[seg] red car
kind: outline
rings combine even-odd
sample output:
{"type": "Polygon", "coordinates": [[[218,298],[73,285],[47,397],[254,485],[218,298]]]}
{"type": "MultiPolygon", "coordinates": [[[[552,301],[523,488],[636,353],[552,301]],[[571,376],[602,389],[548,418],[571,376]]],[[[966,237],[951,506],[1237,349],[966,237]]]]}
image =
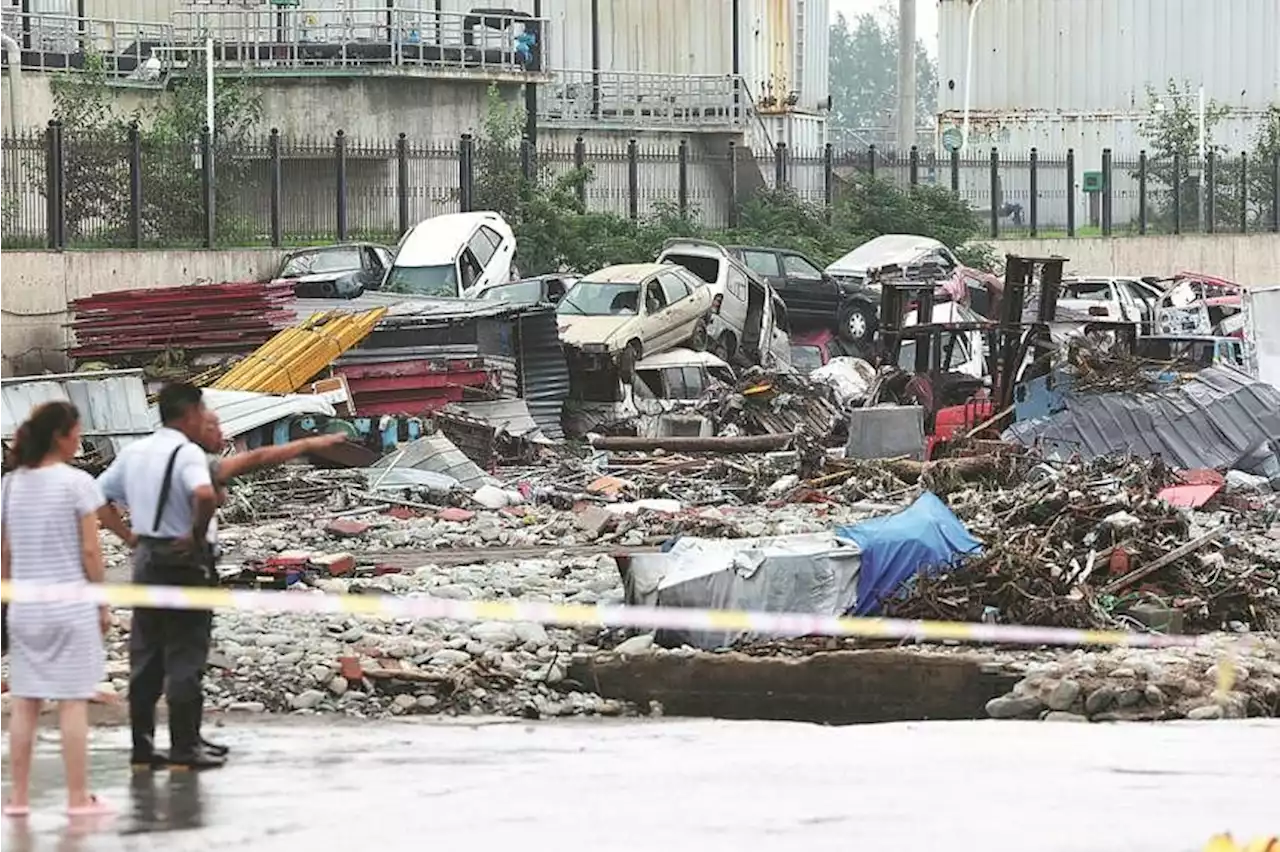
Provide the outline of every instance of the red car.
{"type": "Polygon", "coordinates": [[[791,338],[791,354],[792,366],[799,374],[806,375],[827,364],[834,358],[845,356],[861,357],[855,346],[841,341],[836,333],[826,328],[822,328],[793,334],[791,338]]]}

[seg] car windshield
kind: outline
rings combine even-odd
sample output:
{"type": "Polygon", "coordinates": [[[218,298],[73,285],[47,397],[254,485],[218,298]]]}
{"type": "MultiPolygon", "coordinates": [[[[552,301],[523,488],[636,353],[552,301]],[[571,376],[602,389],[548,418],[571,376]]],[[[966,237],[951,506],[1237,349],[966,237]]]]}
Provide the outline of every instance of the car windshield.
{"type": "Polygon", "coordinates": [[[407,266],[393,266],[382,289],[386,292],[421,296],[450,298],[458,296],[456,268],[452,264],[444,265],[413,267],[407,266]]]}
{"type": "Polygon", "coordinates": [[[278,276],[280,278],[295,278],[307,275],[349,271],[361,268],[360,250],[356,247],[346,247],[338,249],[327,249],[295,254],[287,258],[278,276]]]}
{"type": "Polygon", "coordinates": [[[510,304],[535,304],[543,299],[542,281],[534,281],[516,282],[488,288],[480,295],[480,299],[497,301],[510,304]]]}
{"type": "Polygon", "coordinates": [[[797,345],[791,347],[792,366],[802,373],[808,373],[822,367],[822,355],[821,350],[818,346],[808,345],[797,345]]]}
{"type": "Polygon", "coordinates": [[[624,282],[584,281],[576,284],[559,303],[556,313],[564,315],[607,316],[634,316],[637,312],[638,299],[640,289],[638,283],[624,282]]]}

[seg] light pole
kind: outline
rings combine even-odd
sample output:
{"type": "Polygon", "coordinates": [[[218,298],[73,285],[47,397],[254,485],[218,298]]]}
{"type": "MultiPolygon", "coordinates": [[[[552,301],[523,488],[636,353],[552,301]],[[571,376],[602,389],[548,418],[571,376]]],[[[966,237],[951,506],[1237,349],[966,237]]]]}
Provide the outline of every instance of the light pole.
{"type": "MultiPolygon", "coordinates": [[[[212,135],[214,129],[215,112],[214,103],[214,41],[212,37],[206,37],[203,49],[205,56],[205,123],[212,135]]],[[[183,46],[169,45],[171,46],[156,46],[151,48],[151,52],[181,52],[192,53],[191,48],[183,46]]]]}
{"type": "Polygon", "coordinates": [[[975,34],[976,13],[984,0],[973,0],[969,13],[967,32],[964,90],[963,119],[961,149],[967,148],[970,130],[970,118],[971,90],[973,71],[973,45],[975,34]]]}

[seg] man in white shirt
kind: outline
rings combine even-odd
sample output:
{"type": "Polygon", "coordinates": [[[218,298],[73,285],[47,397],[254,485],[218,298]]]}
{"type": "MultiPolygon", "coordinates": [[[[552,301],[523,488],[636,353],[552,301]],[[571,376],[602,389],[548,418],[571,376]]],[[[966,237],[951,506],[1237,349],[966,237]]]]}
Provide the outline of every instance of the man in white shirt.
{"type": "MultiPolygon", "coordinates": [[[[131,534],[135,539],[133,583],[168,585],[209,585],[214,581],[212,556],[206,535],[218,503],[205,454],[197,443],[204,433],[206,412],[200,389],[181,382],[164,387],[158,396],[162,427],[151,436],[127,446],[98,480],[108,502],[129,509],[131,534]]],[[[165,763],[172,767],[202,769],[223,766],[223,760],[202,748],[199,731],[203,698],[202,677],[207,654],[209,613],[205,611],[138,608],[133,611],[130,639],[130,713],[133,736],[132,764],[137,768],[152,767],[161,762],[154,749],[155,708],[162,691],[167,701],[171,748],[165,763]]]]}

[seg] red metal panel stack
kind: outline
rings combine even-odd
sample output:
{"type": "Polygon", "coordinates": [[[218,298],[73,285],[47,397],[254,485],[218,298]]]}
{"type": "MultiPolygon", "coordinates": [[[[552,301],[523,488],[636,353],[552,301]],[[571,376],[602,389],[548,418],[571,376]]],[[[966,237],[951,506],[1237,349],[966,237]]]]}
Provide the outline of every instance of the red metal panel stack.
{"type": "Polygon", "coordinates": [[[292,282],[269,283],[243,282],[118,291],[96,295],[71,302],[76,345],[68,352],[74,359],[147,360],[167,350],[182,350],[194,353],[249,351],[257,347],[295,320],[292,282]]]}

